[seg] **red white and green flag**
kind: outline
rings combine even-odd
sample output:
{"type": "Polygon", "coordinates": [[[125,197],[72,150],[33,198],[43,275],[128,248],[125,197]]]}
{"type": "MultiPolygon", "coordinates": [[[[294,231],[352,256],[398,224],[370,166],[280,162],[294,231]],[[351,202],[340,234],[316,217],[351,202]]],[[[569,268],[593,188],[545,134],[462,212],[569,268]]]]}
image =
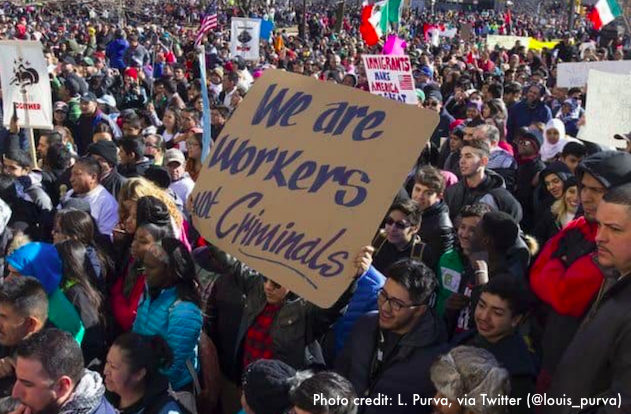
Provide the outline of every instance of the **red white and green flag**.
{"type": "Polygon", "coordinates": [[[594,7],[588,16],[593,24],[595,29],[600,30],[604,26],[608,24],[614,20],[618,16],[622,15],[622,11],[616,0],[599,0],[594,7]]]}
{"type": "Polygon", "coordinates": [[[381,37],[389,32],[390,24],[398,24],[401,18],[402,0],[384,0],[370,4],[366,4],[362,10],[362,20],[360,30],[363,39],[367,45],[372,46],[378,43],[381,37]]]}

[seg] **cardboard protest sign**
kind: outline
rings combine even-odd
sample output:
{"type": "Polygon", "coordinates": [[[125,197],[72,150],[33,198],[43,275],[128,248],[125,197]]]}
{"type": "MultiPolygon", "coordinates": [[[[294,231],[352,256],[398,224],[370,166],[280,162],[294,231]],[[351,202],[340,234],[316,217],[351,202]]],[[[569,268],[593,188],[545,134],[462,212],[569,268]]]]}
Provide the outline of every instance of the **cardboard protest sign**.
{"type": "Polygon", "coordinates": [[[560,87],[582,87],[587,84],[588,76],[590,70],[615,74],[631,74],[631,60],[624,60],[622,61],[581,62],[579,63],[561,63],[558,65],[557,78],[557,85],[560,87]]]}
{"type": "Polygon", "coordinates": [[[16,105],[19,126],[29,128],[52,129],[53,111],[50,84],[46,62],[44,57],[41,43],[37,41],[0,41],[0,74],[2,87],[3,109],[3,124],[8,127],[14,110],[14,102],[16,105]]]}
{"type": "Polygon", "coordinates": [[[418,101],[415,91],[415,84],[411,69],[412,67],[409,56],[405,55],[363,55],[362,57],[370,92],[377,95],[404,103],[416,105],[418,101]]]}
{"type": "Polygon", "coordinates": [[[528,48],[530,39],[528,37],[501,35],[488,35],[486,45],[487,43],[487,49],[491,51],[495,49],[496,45],[501,47],[505,49],[510,49],[514,48],[517,42],[519,41],[521,45],[528,48]]]}
{"type": "Polygon", "coordinates": [[[261,30],[261,20],[257,19],[239,18],[233,17],[231,23],[231,53],[232,57],[239,56],[246,60],[257,60],[260,58],[259,51],[259,42],[261,30]]]}
{"type": "Polygon", "coordinates": [[[583,140],[614,148],[622,145],[619,140],[614,139],[614,134],[627,133],[631,130],[631,75],[620,75],[590,70],[588,77],[588,88],[585,118],[586,122],[579,132],[579,138],[583,140]]]}
{"type": "Polygon", "coordinates": [[[330,307],[348,287],[356,272],[353,261],[362,246],[370,244],[380,222],[410,169],[438,123],[438,115],[432,111],[404,105],[351,88],[276,70],[267,70],[250,91],[213,145],[194,189],[192,213],[194,225],[207,240],[293,292],[322,307],[330,307]]]}

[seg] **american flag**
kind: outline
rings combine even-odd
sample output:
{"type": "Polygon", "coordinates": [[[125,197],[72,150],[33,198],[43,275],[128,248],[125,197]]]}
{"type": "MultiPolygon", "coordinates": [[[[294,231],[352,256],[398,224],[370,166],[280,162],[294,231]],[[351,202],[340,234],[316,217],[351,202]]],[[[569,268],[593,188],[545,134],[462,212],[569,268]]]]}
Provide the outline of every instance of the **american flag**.
{"type": "Polygon", "coordinates": [[[405,90],[414,90],[414,83],[411,75],[405,74],[403,75],[399,75],[399,81],[400,89],[405,90]]]}
{"type": "Polygon", "coordinates": [[[195,46],[199,46],[200,45],[204,35],[212,29],[216,28],[218,23],[218,18],[216,5],[215,1],[211,1],[207,8],[201,23],[201,25],[196,37],[195,46]]]}

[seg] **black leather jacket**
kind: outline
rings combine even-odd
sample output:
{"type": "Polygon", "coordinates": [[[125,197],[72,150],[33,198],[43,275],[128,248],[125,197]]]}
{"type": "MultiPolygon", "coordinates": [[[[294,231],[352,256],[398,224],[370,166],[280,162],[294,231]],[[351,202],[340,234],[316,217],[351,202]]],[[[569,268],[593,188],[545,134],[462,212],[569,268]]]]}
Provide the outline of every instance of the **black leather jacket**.
{"type": "Polygon", "coordinates": [[[449,209],[445,202],[441,200],[429,208],[422,213],[422,217],[420,229],[418,233],[422,241],[426,243],[430,246],[433,253],[438,257],[452,248],[455,240],[453,224],[449,216],[449,209]]]}
{"type": "MultiPolygon", "coordinates": [[[[216,345],[222,372],[234,383],[240,383],[243,360],[243,343],[249,329],[264,308],[267,302],[264,290],[264,277],[235,258],[214,246],[209,246],[208,251],[214,271],[221,275],[215,283],[206,310],[210,335],[216,345]]],[[[271,334],[273,345],[273,357],[280,360],[297,369],[303,369],[316,364],[325,364],[318,339],[322,337],[339,317],[343,315],[356,287],[355,281],[350,286],[331,308],[323,309],[291,293],[285,298],[285,303],[276,315],[271,327],[271,334]]]]}

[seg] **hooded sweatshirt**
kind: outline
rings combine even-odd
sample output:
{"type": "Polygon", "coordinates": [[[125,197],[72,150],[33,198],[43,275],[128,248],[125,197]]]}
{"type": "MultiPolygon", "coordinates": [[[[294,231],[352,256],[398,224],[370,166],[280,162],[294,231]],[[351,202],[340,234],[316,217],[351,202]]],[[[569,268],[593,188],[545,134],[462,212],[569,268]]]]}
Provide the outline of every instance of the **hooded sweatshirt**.
{"type": "Polygon", "coordinates": [[[7,263],[22,275],[36,278],[42,285],[48,296],[49,302],[48,318],[57,328],[71,333],[78,343],[82,342],[85,331],[83,324],[76,309],[59,288],[62,272],[62,264],[56,249],[52,244],[35,242],[26,244],[7,257],[7,263]]]}
{"type": "Polygon", "coordinates": [[[580,142],[579,140],[566,136],[565,125],[560,119],[552,119],[547,122],[544,132],[544,142],[540,150],[541,159],[546,162],[554,159],[558,154],[562,152],[564,146],[569,142],[580,142]],[[547,130],[555,129],[558,131],[560,138],[554,145],[550,143],[547,138],[547,130]]]}

